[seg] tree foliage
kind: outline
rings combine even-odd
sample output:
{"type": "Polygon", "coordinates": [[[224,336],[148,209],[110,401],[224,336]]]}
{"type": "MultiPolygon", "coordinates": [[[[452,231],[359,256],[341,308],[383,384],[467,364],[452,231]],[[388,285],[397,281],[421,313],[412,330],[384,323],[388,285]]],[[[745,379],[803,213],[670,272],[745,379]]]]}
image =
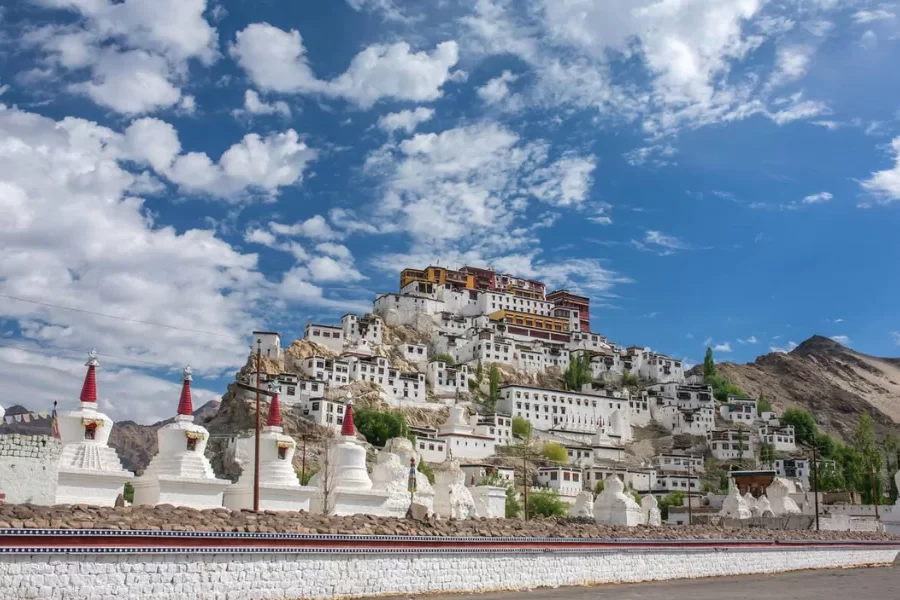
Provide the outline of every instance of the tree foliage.
{"type": "Polygon", "coordinates": [[[723,377],[718,377],[711,347],[707,349],[703,365],[704,382],[713,387],[713,394],[717,401],[723,403],[727,401],[729,396],[743,397],[747,397],[746,393],[723,377]]]}
{"type": "Polygon", "coordinates": [[[703,365],[703,374],[705,379],[716,376],[716,368],[712,348],[708,347],[705,354],[703,365]]]}
{"type": "Polygon", "coordinates": [[[545,459],[560,463],[564,463],[568,461],[568,452],[564,446],[556,442],[548,442],[543,445],[541,453],[545,459]]]}
{"type": "Polygon", "coordinates": [[[433,471],[424,461],[420,460],[417,466],[417,470],[427,477],[429,482],[433,485],[435,481],[435,475],[433,471]]]}
{"type": "Polygon", "coordinates": [[[529,519],[540,517],[568,516],[568,506],[559,496],[555,491],[548,490],[530,493],[529,492],[526,511],[529,519]]]}
{"type": "Polygon", "coordinates": [[[817,439],[818,429],[813,416],[810,412],[803,409],[793,408],[788,408],[781,417],[782,424],[792,426],[794,429],[796,442],[805,445],[811,445],[816,443],[817,439]]]}
{"type": "Polygon", "coordinates": [[[124,483],[123,496],[124,500],[130,504],[132,504],[134,500],[134,490],[133,485],[129,482],[124,483]]]}
{"type": "Polygon", "coordinates": [[[505,513],[505,518],[516,518],[522,513],[522,506],[519,500],[519,495],[516,491],[513,486],[508,486],[506,490],[505,513]]]}
{"type": "Polygon", "coordinates": [[[456,365],[456,360],[451,354],[447,353],[440,353],[433,355],[432,360],[436,361],[440,361],[445,363],[450,366],[456,365]]]}
{"type": "Polygon", "coordinates": [[[637,376],[633,373],[626,371],[622,373],[621,382],[622,387],[635,387],[639,385],[639,380],[637,376]]]}
{"type": "Polygon", "coordinates": [[[880,503],[883,496],[884,489],[883,480],[881,476],[881,469],[883,461],[882,455],[876,443],[872,417],[867,413],[862,413],[858,419],[853,438],[853,446],[859,456],[862,480],[859,485],[864,489],[858,489],[863,495],[865,503],[880,503]]]}
{"type": "Polygon", "coordinates": [[[759,462],[763,465],[771,468],[773,465],[777,457],[774,446],[768,443],[761,443],[759,446],[759,462]]]}
{"type": "Polygon", "coordinates": [[[673,506],[684,506],[685,494],[680,491],[673,491],[659,500],[658,505],[663,520],[668,519],[669,508],[673,506]]]}
{"type": "Polygon", "coordinates": [[[500,373],[496,364],[492,362],[489,373],[489,385],[488,404],[492,409],[495,407],[500,395],[500,373]]]}
{"type": "Polygon", "coordinates": [[[770,401],[763,396],[761,394],[757,403],[757,412],[759,413],[768,412],[772,412],[772,405],[770,401]]]}
{"type": "Polygon", "coordinates": [[[567,390],[580,391],[583,385],[593,382],[593,378],[590,363],[590,357],[587,352],[583,352],[580,356],[571,360],[566,370],[563,375],[563,379],[567,390]]]}
{"type": "Polygon", "coordinates": [[[526,439],[531,436],[533,428],[529,420],[524,417],[518,415],[512,418],[512,435],[521,439],[526,439]]]}
{"type": "Polygon", "coordinates": [[[480,385],[483,380],[483,364],[480,358],[477,363],[475,377],[476,382],[480,385]]]}
{"type": "Polygon", "coordinates": [[[409,431],[406,419],[402,413],[394,412],[385,412],[369,409],[356,409],[353,414],[356,427],[369,443],[377,447],[383,447],[388,440],[397,437],[406,437],[409,431]]]}

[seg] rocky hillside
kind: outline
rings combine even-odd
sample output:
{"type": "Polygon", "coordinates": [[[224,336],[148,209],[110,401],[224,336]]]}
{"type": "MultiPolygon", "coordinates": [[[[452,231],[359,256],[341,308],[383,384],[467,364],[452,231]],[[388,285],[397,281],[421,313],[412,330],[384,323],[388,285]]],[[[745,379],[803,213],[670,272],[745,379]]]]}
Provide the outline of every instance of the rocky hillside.
{"type": "Polygon", "coordinates": [[[778,411],[793,407],[807,408],[813,413],[821,427],[846,440],[851,435],[858,415],[867,411],[874,419],[878,433],[900,432],[900,359],[872,357],[847,348],[828,338],[816,335],[805,341],[788,353],[772,353],[761,356],[750,364],[718,363],[717,373],[753,396],[764,395],[778,411]]]}

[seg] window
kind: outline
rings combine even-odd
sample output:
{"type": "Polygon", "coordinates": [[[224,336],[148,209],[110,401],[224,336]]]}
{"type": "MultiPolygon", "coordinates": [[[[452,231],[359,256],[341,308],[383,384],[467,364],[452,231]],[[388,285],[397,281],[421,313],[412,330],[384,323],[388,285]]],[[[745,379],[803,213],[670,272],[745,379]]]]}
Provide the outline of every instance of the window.
{"type": "Polygon", "coordinates": [[[291,396],[296,394],[296,387],[294,386],[288,386],[287,389],[287,395],[289,395],[291,396]]]}
{"type": "Polygon", "coordinates": [[[187,440],[186,449],[188,451],[196,451],[197,440],[192,438],[188,438],[187,440]]]}
{"type": "Polygon", "coordinates": [[[89,440],[94,440],[96,436],[96,425],[91,424],[86,426],[85,425],[84,439],[89,440]]]}
{"type": "Polygon", "coordinates": [[[287,449],[286,447],[278,447],[278,459],[282,460],[286,459],[286,455],[287,449]]]}

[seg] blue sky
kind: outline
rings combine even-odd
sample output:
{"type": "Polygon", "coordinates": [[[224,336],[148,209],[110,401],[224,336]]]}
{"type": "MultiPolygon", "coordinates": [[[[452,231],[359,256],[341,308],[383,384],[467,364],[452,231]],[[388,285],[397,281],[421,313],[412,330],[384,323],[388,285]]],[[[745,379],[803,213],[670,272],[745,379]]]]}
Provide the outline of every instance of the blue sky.
{"type": "Polygon", "coordinates": [[[85,350],[97,346],[104,369],[99,377],[103,407],[116,418],[163,419],[175,409],[181,365],[194,366],[198,401],[216,397],[243,360],[252,328],[274,328],[292,340],[307,320],[330,321],[370,306],[376,293],[395,290],[403,267],[486,265],[592,296],[592,327],[618,343],[642,345],[697,363],[709,344],[719,360],[747,361],[821,333],[872,355],[897,355],[900,319],[896,306],[900,185],[900,78],[892,60],[900,44],[900,6],[867,0],[562,0],[427,2],[356,0],[313,2],[170,0],[33,0],[3,3],[0,24],[0,358],[8,405],[75,401],[85,350]]]}

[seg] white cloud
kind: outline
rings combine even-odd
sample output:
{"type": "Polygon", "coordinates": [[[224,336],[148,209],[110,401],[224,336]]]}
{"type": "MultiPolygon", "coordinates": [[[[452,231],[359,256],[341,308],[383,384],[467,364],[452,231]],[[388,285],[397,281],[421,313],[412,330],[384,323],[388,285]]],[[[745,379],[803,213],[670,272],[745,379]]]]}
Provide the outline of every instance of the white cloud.
{"type": "Polygon", "coordinates": [[[596,161],[593,156],[583,157],[572,154],[567,154],[547,167],[535,171],[532,177],[539,182],[529,191],[541,200],[557,206],[571,206],[580,204],[588,198],[593,181],[593,172],[596,166],[596,161]]]}
{"type": "Polygon", "coordinates": [[[809,195],[803,198],[802,201],[803,204],[814,204],[821,203],[829,201],[833,199],[833,195],[828,192],[820,192],[815,194],[809,195]]]}
{"type": "Polygon", "coordinates": [[[75,12],[80,18],[68,26],[46,26],[29,32],[25,37],[26,42],[42,48],[59,68],[75,70],[90,69],[90,79],[69,85],[71,91],[85,94],[98,104],[124,114],[139,114],[176,106],[182,99],[181,85],[190,60],[195,59],[209,65],[217,56],[217,32],[205,21],[206,0],[126,0],[120,3],[109,0],[44,0],[42,4],[75,12]]]}
{"type": "Polygon", "coordinates": [[[506,70],[499,76],[488,81],[484,86],[477,88],[477,94],[487,105],[498,104],[509,98],[511,94],[508,84],[516,81],[519,78],[510,71],[506,70]]]}
{"type": "Polygon", "coordinates": [[[729,342],[723,342],[712,347],[713,351],[716,352],[728,353],[733,352],[729,342]]]}
{"type": "Polygon", "coordinates": [[[900,346],[900,331],[894,331],[896,332],[891,332],[891,335],[896,345],[900,346]]]}
{"type": "Polygon", "coordinates": [[[295,30],[285,31],[266,23],[253,23],[237,33],[229,52],[257,86],[262,89],[285,93],[315,93],[347,99],[362,108],[369,108],[381,99],[421,102],[436,100],[442,95],[442,86],[451,76],[450,70],[458,62],[458,49],[455,41],[440,42],[432,52],[412,52],[410,45],[402,41],[388,45],[377,44],[367,47],[354,57],[344,73],[329,81],[318,80],[308,62],[300,33],[295,30]]]}
{"type": "Polygon", "coordinates": [[[703,346],[710,347],[713,341],[711,336],[705,339],[703,343],[703,346]]]}
{"type": "Polygon", "coordinates": [[[420,124],[429,120],[434,116],[434,110],[430,108],[419,107],[413,110],[404,110],[379,117],[378,122],[378,127],[384,131],[391,132],[402,130],[410,135],[420,124]]]}
{"type": "Polygon", "coordinates": [[[350,251],[346,246],[330,242],[323,242],[315,246],[316,250],[324,254],[340,260],[347,261],[352,258],[350,251]]]}
{"type": "Polygon", "coordinates": [[[364,278],[362,275],[346,262],[337,260],[329,256],[321,256],[311,259],[308,263],[308,267],[313,281],[320,282],[347,282],[358,281],[364,278]]]}
{"type": "Polygon", "coordinates": [[[758,340],[755,336],[751,336],[745,339],[738,339],[737,341],[742,344],[755,344],[759,341],[758,340]]]}
{"type": "Polygon", "coordinates": [[[269,103],[262,100],[256,91],[249,89],[245,91],[244,104],[241,109],[236,109],[231,113],[237,118],[256,115],[280,115],[284,117],[288,117],[292,114],[290,108],[286,102],[282,101],[276,101],[269,103]]]}
{"type": "Polygon", "coordinates": [[[769,86],[773,87],[798,80],[806,74],[812,62],[812,59],[816,49],[812,46],[800,45],[779,46],[776,56],[776,63],[774,72],[769,81],[769,86]]]}
{"type": "Polygon", "coordinates": [[[676,237],[653,230],[647,230],[642,241],[632,240],[632,245],[638,249],[643,250],[652,250],[659,251],[661,255],[669,255],[678,250],[687,250],[692,248],[690,245],[676,237]]]}
{"type": "Polygon", "coordinates": [[[843,345],[849,345],[851,342],[850,338],[846,335],[833,335],[830,339],[843,345]]]}
{"type": "Polygon", "coordinates": [[[863,24],[876,21],[893,19],[897,16],[892,12],[884,8],[877,8],[879,9],[857,11],[853,16],[854,21],[858,24],[863,24]]]}
{"type": "Polygon", "coordinates": [[[900,199],[900,136],[893,138],[891,146],[894,156],[895,163],[893,168],[875,172],[873,172],[870,178],[860,183],[862,187],[877,197],[882,203],[888,203],[900,199]]]}
{"type": "Polygon", "coordinates": [[[304,221],[299,221],[292,225],[287,225],[275,222],[269,224],[272,231],[280,235],[291,236],[304,237],[316,240],[335,240],[340,238],[341,234],[332,229],[324,217],[320,215],[316,215],[304,221]]]}
{"type": "MultiPolygon", "coordinates": [[[[799,345],[793,341],[789,341],[787,346],[785,347],[770,346],[770,352],[777,353],[787,353],[791,351],[799,345]]],[[[773,339],[778,339],[778,337],[774,337],[773,339]]]]}

